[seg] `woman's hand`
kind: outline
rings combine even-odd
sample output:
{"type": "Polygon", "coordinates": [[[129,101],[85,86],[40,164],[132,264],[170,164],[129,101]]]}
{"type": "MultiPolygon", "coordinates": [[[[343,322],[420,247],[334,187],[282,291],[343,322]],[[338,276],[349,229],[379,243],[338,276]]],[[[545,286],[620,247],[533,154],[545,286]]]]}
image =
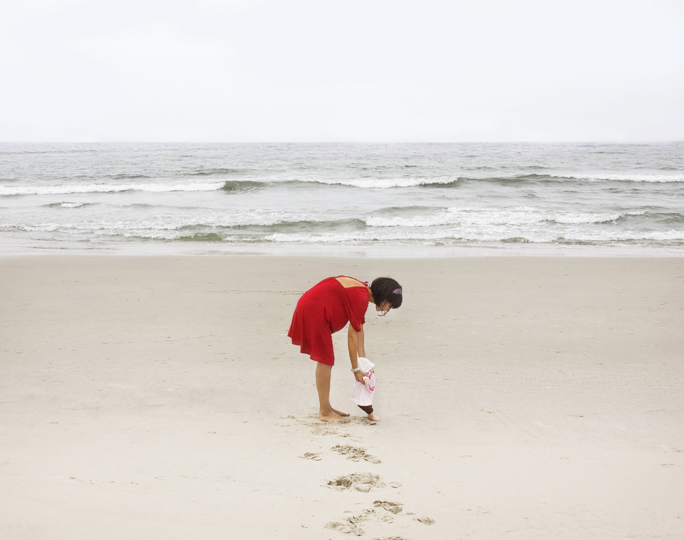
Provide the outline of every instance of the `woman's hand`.
{"type": "Polygon", "coordinates": [[[366,377],[368,377],[368,373],[365,372],[361,370],[360,370],[354,373],[354,375],[355,379],[359,382],[363,384],[364,384],[363,378],[366,377]]]}

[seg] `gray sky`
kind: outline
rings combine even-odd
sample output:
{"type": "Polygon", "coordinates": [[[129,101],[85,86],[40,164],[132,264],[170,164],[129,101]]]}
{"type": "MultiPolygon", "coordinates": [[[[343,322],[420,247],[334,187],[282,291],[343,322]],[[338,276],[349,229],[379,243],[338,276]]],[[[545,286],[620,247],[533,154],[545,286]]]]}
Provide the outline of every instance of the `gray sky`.
{"type": "Polygon", "coordinates": [[[523,0],[423,1],[229,0],[99,1],[79,0],[0,0],[0,141],[642,141],[684,140],[684,0],[601,0],[545,1],[523,0]]]}

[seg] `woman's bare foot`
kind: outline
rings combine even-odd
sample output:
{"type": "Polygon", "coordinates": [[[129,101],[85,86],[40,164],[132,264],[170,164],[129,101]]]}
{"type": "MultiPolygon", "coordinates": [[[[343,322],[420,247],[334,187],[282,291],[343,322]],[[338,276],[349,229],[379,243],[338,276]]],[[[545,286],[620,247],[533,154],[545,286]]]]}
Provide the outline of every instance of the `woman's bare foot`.
{"type": "Polygon", "coordinates": [[[332,422],[348,423],[349,419],[341,416],[337,414],[332,410],[326,414],[319,411],[319,418],[321,421],[332,422]]]}
{"type": "Polygon", "coordinates": [[[380,419],[378,416],[373,413],[367,415],[368,419],[372,421],[379,421],[380,419]]]}
{"type": "Polygon", "coordinates": [[[336,414],[342,417],[346,417],[350,416],[349,413],[342,412],[337,410],[333,408],[332,407],[332,411],[336,414]]]}

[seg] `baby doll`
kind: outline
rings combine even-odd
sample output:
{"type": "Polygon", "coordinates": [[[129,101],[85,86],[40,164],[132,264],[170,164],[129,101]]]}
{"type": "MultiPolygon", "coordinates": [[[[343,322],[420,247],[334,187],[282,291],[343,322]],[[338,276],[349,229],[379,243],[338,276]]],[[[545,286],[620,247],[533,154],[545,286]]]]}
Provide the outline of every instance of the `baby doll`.
{"type": "Polygon", "coordinates": [[[375,383],[374,364],[364,357],[358,357],[358,367],[364,372],[368,374],[366,377],[363,377],[363,382],[353,381],[352,396],[351,400],[357,405],[367,414],[369,419],[374,421],[378,421],[379,417],[373,413],[372,401],[375,388],[375,383]]]}

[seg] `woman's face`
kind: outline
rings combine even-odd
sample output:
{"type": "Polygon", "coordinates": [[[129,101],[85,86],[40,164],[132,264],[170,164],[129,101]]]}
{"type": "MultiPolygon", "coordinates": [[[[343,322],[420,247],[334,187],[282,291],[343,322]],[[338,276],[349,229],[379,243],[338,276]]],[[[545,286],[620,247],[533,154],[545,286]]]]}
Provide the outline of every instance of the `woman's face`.
{"type": "Polygon", "coordinates": [[[379,316],[383,316],[385,315],[391,310],[392,306],[390,302],[389,301],[385,301],[380,305],[376,305],[376,312],[377,310],[379,316]]]}

